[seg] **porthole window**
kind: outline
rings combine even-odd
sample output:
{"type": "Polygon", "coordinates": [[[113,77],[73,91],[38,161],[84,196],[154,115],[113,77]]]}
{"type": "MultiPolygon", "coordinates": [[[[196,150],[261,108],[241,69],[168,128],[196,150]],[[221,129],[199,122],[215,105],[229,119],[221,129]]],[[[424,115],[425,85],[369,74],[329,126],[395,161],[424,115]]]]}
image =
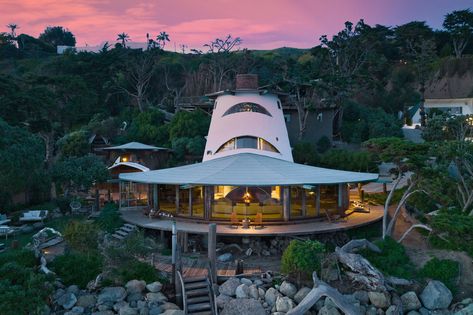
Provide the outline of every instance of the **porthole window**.
{"type": "Polygon", "coordinates": [[[232,138],[221,146],[215,153],[224,152],[229,150],[242,149],[254,149],[279,153],[279,151],[272,144],[265,140],[261,138],[250,136],[242,136],[240,137],[232,138]]]}
{"type": "Polygon", "coordinates": [[[224,116],[237,113],[244,112],[252,112],[264,114],[270,116],[272,116],[264,107],[258,104],[250,102],[242,102],[244,103],[239,103],[229,108],[223,115],[224,116]]]}

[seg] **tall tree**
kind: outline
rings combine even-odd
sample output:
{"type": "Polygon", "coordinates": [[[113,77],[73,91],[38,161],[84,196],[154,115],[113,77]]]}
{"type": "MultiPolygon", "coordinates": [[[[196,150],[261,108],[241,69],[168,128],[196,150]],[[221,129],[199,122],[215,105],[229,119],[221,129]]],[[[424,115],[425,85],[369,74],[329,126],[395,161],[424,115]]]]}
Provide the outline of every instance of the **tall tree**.
{"type": "Polygon", "coordinates": [[[169,36],[170,35],[165,32],[160,32],[156,39],[159,44],[159,45],[163,50],[167,42],[169,42],[170,41],[169,36]]]}
{"type": "Polygon", "coordinates": [[[71,46],[75,46],[76,40],[73,34],[67,29],[60,26],[48,26],[44,31],[44,32],[40,34],[39,39],[45,42],[50,44],[55,47],[59,45],[71,46]]]}
{"type": "Polygon", "coordinates": [[[117,35],[117,39],[115,40],[120,41],[121,41],[121,44],[123,48],[126,48],[126,43],[130,40],[130,36],[126,33],[123,32],[117,35]]]}
{"type": "Polygon", "coordinates": [[[461,58],[463,52],[469,42],[472,38],[473,34],[473,12],[467,9],[463,10],[454,11],[446,15],[443,24],[444,28],[448,31],[452,39],[453,46],[456,58],[461,58]]]}
{"type": "Polygon", "coordinates": [[[19,27],[17,24],[11,23],[6,26],[10,29],[10,34],[12,38],[12,39],[16,38],[16,29],[20,28],[19,27]]]}

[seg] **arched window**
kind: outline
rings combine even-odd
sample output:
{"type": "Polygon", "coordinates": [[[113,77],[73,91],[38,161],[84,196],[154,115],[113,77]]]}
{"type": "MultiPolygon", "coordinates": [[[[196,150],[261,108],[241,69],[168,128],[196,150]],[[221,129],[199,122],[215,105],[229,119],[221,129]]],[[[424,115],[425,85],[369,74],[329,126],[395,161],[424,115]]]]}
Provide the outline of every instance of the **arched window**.
{"type": "Polygon", "coordinates": [[[272,116],[264,107],[258,104],[250,102],[242,102],[244,103],[239,103],[229,108],[223,115],[224,116],[236,113],[243,112],[254,112],[264,114],[270,116],[272,116]]]}
{"type": "Polygon", "coordinates": [[[216,152],[217,153],[226,151],[231,150],[248,148],[279,153],[275,146],[265,140],[261,138],[250,136],[242,136],[240,137],[232,138],[221,146],[216,152]]]}

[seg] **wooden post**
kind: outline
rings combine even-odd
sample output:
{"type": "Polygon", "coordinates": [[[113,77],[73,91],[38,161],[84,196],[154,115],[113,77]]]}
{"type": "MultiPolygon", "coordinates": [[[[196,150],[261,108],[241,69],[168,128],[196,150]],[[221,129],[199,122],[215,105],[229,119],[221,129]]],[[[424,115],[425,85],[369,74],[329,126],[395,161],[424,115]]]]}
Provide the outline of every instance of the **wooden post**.
{"type": "Polygon", "coordinates": [[[204,186],[204,218],[205,220],[209,220],[211,216],[212,209],[213,195],[213,186],[204,186]]]}
{"type": "Polygon", "coordinates": [[[216,234],[217,226],[215,223],[211,223],[210,225],[209,223],[208,244],[208,260],[209,258],[211,277],[212,281],[217,281],[216,259],[216,234]]]}
{"type": "Polygon", "coordinates": [[[321,192],[320,185],[317,185],[316,194],[316,208],[317,216],[320,216],[320,201],[321,197],[320,194],[321,192]]]}
{"type": "Polygon", "coordinates": [[[306,199],[306,190],[303,188],[299,188],[301,192],[302,196],[301,194],[302,202],[301,200],[302,209],[301,214],[304,218],[307,214],[306,199]]]}
{"type": "Polygon", "coordinates": [[[383,183],[383,193],[386,194],[387,194],[387,184],[385,183],[383,183]]]}
{"type": "Polygon", "coordinates": [[[180,199],[179,192],[179,185],[176,185],[175,188],[175,202],[176,212],[174,213],[178,214],[179,212],[179,204],[180,200],[178,199],[180,199]]]}
{"type": "Polygon", "coordinates": [[[177,228],[176,223],[177,222],[173,221],[172,226],[172,283],[174,284],[175,288],[175,292],[178,292],[177,287],[176,274],[176,270],[177,250],[177,228]]]}
{"type": "Polygon", "coordinates": [[[189,252],[188,251],[188,233],[186,232],[182,232],[182,251],[185,253],[189,252]]]}
{"type": "Polygon", "coordinates": [[[283,189],[283,217],[284,221],[289,221],[290,219],[290,206],[291,202],[290,195],[290,186],[284,186],[283,189]]]}
{"type": "Polygon", "coordinates": [[[159,210],[158,187],[158,185],[157,184],[153,184],[153,208],[155,211],[159,210]]]}

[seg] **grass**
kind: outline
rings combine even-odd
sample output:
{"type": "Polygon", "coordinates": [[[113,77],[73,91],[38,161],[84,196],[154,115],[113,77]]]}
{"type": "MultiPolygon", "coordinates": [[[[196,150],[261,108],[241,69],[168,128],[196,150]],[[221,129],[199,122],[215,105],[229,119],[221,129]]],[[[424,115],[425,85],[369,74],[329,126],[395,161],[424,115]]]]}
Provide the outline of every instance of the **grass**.
{"type": "Polygon", "coordinates": [[[457,290],[456,285],[456,281],[459,275],[459,263],[455,261],[447,259],[442,260],[437,258],[433,258],[428,262],[427,262],[419,272],[419,275],[424,278],[438,280],[445,284],[454,294],[457,290]]]}

